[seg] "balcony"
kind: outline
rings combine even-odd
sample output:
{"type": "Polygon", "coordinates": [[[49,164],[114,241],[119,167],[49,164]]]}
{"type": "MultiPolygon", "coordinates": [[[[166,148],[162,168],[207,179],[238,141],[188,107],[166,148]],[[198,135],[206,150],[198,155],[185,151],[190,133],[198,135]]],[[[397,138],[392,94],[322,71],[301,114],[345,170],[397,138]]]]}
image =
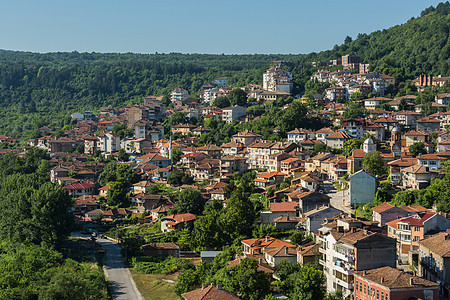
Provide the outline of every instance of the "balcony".
{"type": "Polygon", "coordinates": [[[334,253],[334,257],[345,262],[353,262],[354,260],[354,259],[353,255],[348,255],[340,253],[335,251],[334,253]]]}
{"type": "Polygon", "coordinates": [[[326,266],[326,261],[324,261],[324,260],[320,258],[319,260],[319,264],[323,266],[326,266]]]}
{"type": "Polygon", "coordinates": [[[335,262],[334,267],[334,268],[337,272],[350,276],[348,275],[353,275],[353,271],[354,270],[350,269],[345,268],[343,264],[337,264],[337,262],[335,262]]]}
{"type": "Polygon", "coordinates": [[[326,249],[325,249],[321,247],[319,249],[319,253],[326,254],[326,249]]]}
{"type": "Polygon", "coordinates": [[[349,290],[353,289],[353,283],[349,283],[344,281],[337,278],[336,279],[336,283],[345,288],[346,289],[351,289],[349,290]]]}

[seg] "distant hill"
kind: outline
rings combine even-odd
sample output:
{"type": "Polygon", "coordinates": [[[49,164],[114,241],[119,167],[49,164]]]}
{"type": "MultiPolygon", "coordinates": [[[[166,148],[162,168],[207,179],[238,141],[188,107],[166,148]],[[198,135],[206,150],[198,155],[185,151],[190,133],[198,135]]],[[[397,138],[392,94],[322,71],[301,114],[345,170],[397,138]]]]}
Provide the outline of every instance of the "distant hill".
{"type": "Polygon", "coordinates": [[[36,129],[44,125],[56,125],[61,126],[67,123],[67,116],[76,111],[97,110],[105,106],[117,107],[142,101],[143,97],[150,95],[168,95],[170,91],[178,87],[186,89],[193,95],[198,95],[202,85],[218,77],[227,76],[230,84],[235,86],[250,83],[262,83],[262,74],[273,60],[283,60],[291,62],[291,70],[294,75],[294,93],[301,93],[306,82],[314,71],[311,62],[338,58],[348,53],[359,55],[365,61],[372,65],[372,69],[397,77],[399,81],[413,78],[423,72],[436,74],[449,75],[450,57],[449,34],[450,19],[449,14],[450,6],[448,2],[425,9],[419,17],[410,19],[407,23],[368,34],[360,34],[353,42],[346,38],[346,43],[335,47],[331,50],[303,55],[232,55],[186,54],[173,53],[167,54],[95,53],[62,52],[41,54],[37,53],[0,50],[0,133],[27,138],[36,135],[36,129]]]}
{"type": "Polygon", "coordinates": [[[411,18],[407,23],[387,29],[381,30],[368,34],[360,34],[354,41],[337,46],[337,45],[331,50],[309,55],[305,59],[312,60],[328,60],[338,58],[348,53],[356,54],[362,58],[364,62],[372,64],[372,69],[376,70],[401,79],[415,77],[421,73],[428,73],[448,75],[450,68],[450,45],[449,41],[450,25],[450,5],[448,1],[440,4],[435,8],[430,6],[421,13],[421,17],[411,18]]]}

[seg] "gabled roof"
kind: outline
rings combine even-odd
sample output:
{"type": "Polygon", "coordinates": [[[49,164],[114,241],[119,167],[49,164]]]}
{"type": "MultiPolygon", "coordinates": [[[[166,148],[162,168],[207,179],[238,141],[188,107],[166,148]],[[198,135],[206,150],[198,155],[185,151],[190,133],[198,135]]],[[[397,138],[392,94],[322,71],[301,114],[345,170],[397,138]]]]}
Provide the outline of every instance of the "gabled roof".
{"type": "Polygon", "coordinates": [[[272,257],[289,257],[296,256],[297,254],[295,246],[293,247],[288,247],[286,245],[279,247],[275,248],[271,248],[264,250],[264,253],[272,257]]]}
{"type": "Polygon", "coordinates": [[[433,287],[438,288],[439,284],[432,282],[405,272],[402,270],[386,266],[384,267],[362,271],[355,272],[355,276],[356,275],[366,280],[371,281],[377,284],[392,290],[400,289],[398,290],[413,289],[428,288],[433,287]]]}
{"type": "Polygon", "coordinates": [[[296,212],[296,208],[298,205],[298,203],[296,202],[282,202],[278,203],[276,202],[274,203],[270,203],[270,211],[273,212],[296,212]]]}
{"type": "Polygon", "coordinates": [[[349,135],[345,132],[343,131],[339,131],[326,137],[326,139],[344,139],[346,140],[351,139],[349,135]]]}
{"type": "Polygon", "coordinates": [[[411,166],[404,169],[403,168],[403,172],[407,173],[420,174],[424,174],[429,173],[429,167],[423,165],[417,164],[412,166],[411,166]]]}
{"type": "Polygon", "coordinates": [[[195,290],[182,294],[181,295],[182,298],[188,300],[236,300],[240,299],[228,291],[211,285],[209,285],[209,286],[195,290]]]}
{"type": "Polygon", "coordinates": [[[242,243],[247,245],[253,249],[264,249],[275,248],[283,246],[291,247],[295,247],[294,245],[286,241],[285,241],[268,236],[264,238],[252,239],[242,240],[242,243]]]}
{"type": "Polygon", "coordinates": [[[415,130],[412,130],[410,131],[406,133],[405,132],[405,136],[428,136],[428,134],[424,132],[415,130]]]}
{"type": "Polygon", "coordinates": [[[440,123],[440,121],[439,120],[429,116],[428,117],[424,117],[416,121],[418,123],[440,123]]]}
{"type": "Polygon", "coordinates": [[[385,202],[371,209],[373,210],[373,211],[377,213],[381,213],[385,211],[394,207],[395,207],[395,206],[387,202],[385,202]]]}
{"type": "Polygon", "coordinates": [[[164,220],[172,221],[176,223],[181,223],[195,220],[196,219],[195,215],[194,215],[190,213],[187,213],[183,214],[176,214],[167,216],[161,219],[164,220]]]}
{"type": "Polygon", "coordinates": [[[411,216],[406,217],[391,221],[387,223],[385,223],[389,226],[396,228],[398,223],[405,223],[409,225],[416,226],[423,226],[426,221],[436,215],[436,213],[424,212],[426,213],[421,213],[415,214],[411,216]]]}
{"type": "Polygon", "coordinates": [[[426,238],[417,242],[421,245],[430,250],[436,254],[442,257],[450,257],[450,234],[447,229],[447,231],[439,233],[435,235],[426,238]]]}
{"type": "Polygon", "coordinates": [[[87,189],[95,187],[95,184],[88,182],[85,182],[81,183],[73,183],[65,186],[62,188],[69,190],[83,189],[87,189]]]}
{"type": "Polygon", "coordinates": [[[234,135],[232,136],[235,137],[261,137],[263,136],[247,129],[234,135]]]}

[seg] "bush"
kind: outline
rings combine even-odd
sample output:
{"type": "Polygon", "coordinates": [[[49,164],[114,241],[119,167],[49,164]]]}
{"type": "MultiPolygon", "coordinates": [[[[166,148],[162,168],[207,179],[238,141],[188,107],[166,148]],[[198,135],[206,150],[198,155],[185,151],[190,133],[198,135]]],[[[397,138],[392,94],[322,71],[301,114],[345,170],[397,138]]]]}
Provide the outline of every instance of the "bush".
{"type": "Polygon", "coordinates": [[[180,270],[193,269],[194,267],[193,263],[188,260],[178,258],[170,256],[166,258],[153,257],[149,256],[141,256],[132,258],[132,266],[136,272],[146,274],[164,274],[162,275],[172,274],[180,270]]]}

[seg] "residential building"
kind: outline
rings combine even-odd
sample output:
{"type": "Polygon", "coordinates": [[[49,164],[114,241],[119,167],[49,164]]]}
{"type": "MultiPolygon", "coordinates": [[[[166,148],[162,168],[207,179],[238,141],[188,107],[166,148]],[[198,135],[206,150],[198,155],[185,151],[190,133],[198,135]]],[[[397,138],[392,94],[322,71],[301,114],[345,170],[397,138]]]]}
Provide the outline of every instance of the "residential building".
{"type": "Polygon", "coordinates": [[[343,148],[345,142],[353,138],[344,131],[339,131],[335,133],[327,136],[325,139],[326,139],[326,145],[332,148],[338,149],[343,148]]]}
{"type": "Polygon", "coordinates": [[[374,299],[385,300],[422,299],[431,300],[439,300],[439,285],[433,282],[413,275],[402,270],[387,266],[374,269],[354,272],[354,299],[363,300],[370,300],[374,299]]]}
{"type": "Polygon", "coordinates": [[[351,206],[355,206],[356,205],[369,203],[373,202],[374,197],[376,192],[378,181],[376,177],[368,173],[363,170],[360,170],[350,176],[350,181],[349,194],[351,206]]]}
{"type": "Polygon", "coordinates": [[[75,183],[69,184],[62,188],[68,191],[69,195],[75,198],[86,195],[93,195],[93,193],[95,185],[91,182],[83,182],[79,183],[75,183]]]}
{"type": "Polygon", "coordinates": [[[343,212],[329,205],[321,206],[311,210],[303,214],[304,220],[301,224],[301,228],[307,232],[317,233],[322,226],[324,220],[329,218],[333,218],[343,214],[343,212]]]}
{"type": "Polygon", "coordinates": [[[172,126],[171,130],[172,134],[176,134],[177,133],[183,135],[187,135],[192,132],[193,132],[193,129],[197,128],[197,126],[190,124],[178,124],[180,125],[176,125],[172,126]]]}
{"type": "Polygon", "coordinates": [[[401,180],[403,188],[408,189],[422,189],[427,187],[430,183],[431,179],[436,177],[440,174],[435,170],[431,170],[428,166],[418,164],[402,169],[401,172],[401,180]]]}
{"type": "Polygon", "coordinates": [[[450,220],[436,213],[428,212],[422,212],[424,213],[419,213],[409,216],[397,219],[386,223],[388,236],[397,239],[397,247],[398,255],[404,259],[409,260],[406,258],[410,251],[419,251],[419,246],[418,242],[431,232],[440,231],[444,231],[450,228],[450,220]]]}
{"type": "Polygon", "coordinates": [[[222,289],[222,287],[218,285],[216,288],[212,283],[211,285],[205,286],[201,286],[203,287],[183,294],[181,294],[182,299],[189,300],[211,299],[230,300],[239,300],[239,298],[234,295],[230,292],[226,290],[222,289]]]}
{"type": "Polygon", "coordinates": [[[270,249],[279,248],[284,246],[290,248],[295,248],[295,246],[289,242],[271,237],[267,236],[263,238],[250,239],[242,240],[241,242],[244,248],[243,253],[246,257],[254,255],[252,256],[263,254],[265,250],[270,249]]]}
{"type": "Polygon", "coordinates": [[[98,135],[97,140],[98,138],[98,142],[97,142],[99,150],[105,153],[109,153],[117,151],[120,149],[120,137],[118,134],[111,132],[103,132],[98,135]]]}
{"type": "Polygon", "coordinates": [[[176,214],[167,216],[162,218],[161,221],[161,232],[179,231],[185,228],[192,228],[194,222],[196,218],[194,214],[188,213],[184,213],[186,214],[176,214]]]}
{"type": "Polygon", "coordinates": [[[428,133],[426,133],[422,131],[410,130],[412,131],[408,131],[405,135],[405,146],[408,148],[413,144],[417,142],[419,142],[426,143],[428,138],[428,133]]]}
{"type": "Polygon", "coordinates": [[[324,273],[326,277],[326,284],[328,292],[342,291],[344,297],[350,296],[354,289],[354,272],[387,266],[396,267],[396,240],[389,237],[360,228],[353,227],[345,229],[345,222],[338,219],[337,228],[331,230],[326,228],[320,229],[317,238],[318,243],[321,245],[319,251],[323,255],[319,262],[323,267],[324,273]]]}
{"type": "Polygon", "coordinates": [[[311,132],[311,131],[301,128],[299,129],[297,128],[293,130],[288,132],[287,133],[287,138],[288,142],[296,143],[305,141],[306,140],[311,139],[309,138],[314,138],[314,133],[311,132]]]}
{"type": "Polygon", "coordinates": [[[326,144],[326,137],[327,137],[335,132],[330,128],[323,128],[319,130],[318,130],[315,132],[316,140],[321,141],[321,142],[326,144]]]}
{"type": "Polygon", "coordinates": [[[361,139],[363,137],[364,133],[365,119],[343,119],[342,122],[342,126],[344,130],[347,134],[351,138],[361,139]]]}
{"type": "Polygon", "coordinates": [[[419,154],[418,158],[417,156],[418,164],[425,166],[426,166],[430,169],[436,170],[441,168],[441,162],[445,161],[448,159],[447,158],[440,156],[436,154],[429,154],[421,155],[419,154]]]}
{"type": "Polygon", "coordinates": [[[226,155],[220,158],[220,175],[223,176],[226,174],[242,174],[248,170],[248,168],[247,159],[244,157],[240,157],[228,155],[226,155]]]}
{"type": "Polygon", "coordinates": [[[255,133],[247,129],[243,131],[236,134],[232,136],[232,141],[234,142],[241,143],[245,146],[246,146],[258,140],[260,140],[262,139],[262,135],[255,133]]]}
{"type": "Polygon", "coordinates": [[[400,218],[408,216],[410,212],[387,202],[385,202],[373,208],[372,209],[372,215],[373,221],[376,221],[380,227],[382,227],[386,225],[386,223],[393,221],[400,218]]]}
{"type": "Polygon", "coordinates": [[[448,229],[447,231],[432,235],[422,240],[418,241],[419,249],[419,275],[426,279],[441,284],[441,292],[444,298],[448,299],[450,295],[450,233],[448,229]]]}
{"type": "Polygon", "coordinates": [[[168,256],[179,257],[180,250],[180,246],[177,245],[171,242],[167,243],[152,243],[146,244],[141,246],[142,253],[146,256],[166,257],[168,256]]]}
{"type": "Polygon", "coordinates": [[[275,203],[270,203],[270,207],[269,211],[262,211],[260,214],[261,220],[261,224],[270,224],[274,222],[274,220],[280,217],[289,217],[293,218],[298,216],[298,203],[294,202],[273,202],[275,203]]]}
{"type": "Polygon", "coordinates": [[[393,101],[393,99],[382,97],[375,97],[371,98],[362,100],[364,101],[364,105],[366,109],[371,110],[379,109],[383,103],[387,103],[388,102],[393,101]]]}
{"type": "Polygon", "coordinates": [[[431,117],[424,117],[416,121],[416,129],[417,131],[421,131],[427,133],[434,132],[438,132],[440,129],[440,122],[438,119],[431,117]]]}
{"type": "Polygon", "coordinates": [[[171,99],[172,103],[176,102],[177,101],[181,101],[186,100],[189,96],[189,94],[187,90],[180,88],[176,88],[176,89],[172,91],[171,95],[171,99]]]}
{"type": "Polygon", "coordinates": [[[227,123],[231,123],[233,121],[239,121],[240,118],[244,116],[245,116],[245,108],[241,106],[237,106],[236,104],[236,106],[224,108],[222,110],[222,120],[227,123]]]}

